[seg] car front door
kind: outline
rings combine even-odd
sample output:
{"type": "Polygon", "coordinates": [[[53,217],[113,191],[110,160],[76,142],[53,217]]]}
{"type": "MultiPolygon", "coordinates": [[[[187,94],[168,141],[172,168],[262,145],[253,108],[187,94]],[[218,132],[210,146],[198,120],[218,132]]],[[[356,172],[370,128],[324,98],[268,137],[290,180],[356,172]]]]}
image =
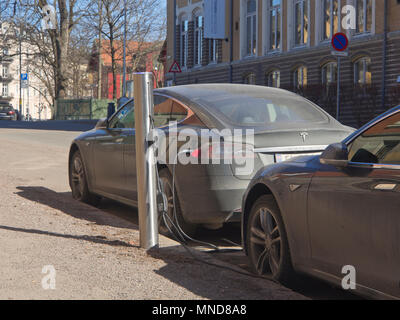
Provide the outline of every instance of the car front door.
{"type": "Polygon", "coordinates": [[[355,266],[357,286],[369,288],[395,296],[400,296],[400,137],[400,112],[380,121],[363,132],[348,145],[349,153],[349,166],[343,169],[337,169],[330,166],[322,166],[313,178],[310,187],[309,193],[308,214],[313,264],[320,271],[343,278],[342,270],[344,266],[355,266]]]}
{"type": "Polygon", "coordinates": [[[96,190],[106,196],[123,197],[123,193],[125,184],[126,176],[124,170],[124,150],[129,138],[129,134],[133,126],[133,102],[131,102],[121,108],[109,121],[107,130],[106,128],[97,136],[94,151],[94,157],[96,181],[96,190]]]}

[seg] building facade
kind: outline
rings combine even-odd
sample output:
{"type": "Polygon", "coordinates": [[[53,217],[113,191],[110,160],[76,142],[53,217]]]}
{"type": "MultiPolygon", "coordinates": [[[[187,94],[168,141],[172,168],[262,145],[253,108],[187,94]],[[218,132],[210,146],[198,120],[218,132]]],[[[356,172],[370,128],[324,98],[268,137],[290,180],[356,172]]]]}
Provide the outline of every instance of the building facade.
{"type": "Polygon", "coordinates": [[[182,69],[182,73],[176,74],[166,73],[166,85],[198,83],[228,82],[253,84],[278,87],[300,93],[320,105],[330,113],[336,115],[338,60],[332,53],[331,39],[333,34],[340,32],[346,33],[349,39],[348,56],[340,58],[340,95],[341,101],[340,120],[348,125],[359,126],[389,107],[400,104],[399,84],[400,80],[400,1],[396,0],[217,0],[225,2],[225,37],[221,39],[207,39],[204,33],[205,13],[203,0],[177,0],[175,9],[173,0],[168,0],[167,71],[176,60],[182,69]]]}
{"type": "Polygon", "coordinates": [[[21,98],[22,114],[23,116],[38,120],[44,120],[51,119],[52,115],[52,99],[46,87],[39,78],[42,71],[38,70],[32,70],[32,66],[26,56],[30,51],[30,46],[24,42],[21,43],[22,54],[21,59],[21,69],[20,66],[20,53],[18,41],[15,41],[16,37],[15,29],[7,23],[0,21],[0,101],[9,102],[15,109],[19,110],[20,100],[21,98]],[[22,81],[21,91],[20,88],[20,74],[27,74],[27,80],[22,81]]]}

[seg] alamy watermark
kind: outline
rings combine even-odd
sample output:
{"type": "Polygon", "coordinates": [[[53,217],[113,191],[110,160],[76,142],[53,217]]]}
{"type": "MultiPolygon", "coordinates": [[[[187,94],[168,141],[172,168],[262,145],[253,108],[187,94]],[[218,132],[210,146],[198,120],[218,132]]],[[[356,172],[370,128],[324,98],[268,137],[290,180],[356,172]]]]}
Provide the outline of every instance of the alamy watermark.
{"type": "Polygon", "coordinates": [[[345,275],[342,280],[342,288],[345,290],[356,290],[357,285],[356,284],[356,268],[353,266],[351,265],[347,265],[342,268],[342,274],[345,275]]]}
{"type": "Polygon", "coordinates": [[[149,157],[150,162],[154,159],[157,163],[176,165],[174,164],[189,165],[231,165],[233,172],[236,176],[250,175],[254,171],[256,155],[254,149],[254,135],[255,133],[253,129],[226,129],[222,130],[212,129],[213,130],[205,129],[197,130],[189,128],[179,129],[178,131],[177,123],[172,123],[165,131],[158,129],[152,130],[147,140],[154,142],[153,147],[155,158],[149,157]]]}
{"type": "Polygon", "coordinates": [[[46,290],[55,290],[56,288],[56,270],[54,266],[52,265],[47,265],[42,268],[42,274],[46,274],[45,275],[42,279],[41,284],[43,289],[46,290]]]}

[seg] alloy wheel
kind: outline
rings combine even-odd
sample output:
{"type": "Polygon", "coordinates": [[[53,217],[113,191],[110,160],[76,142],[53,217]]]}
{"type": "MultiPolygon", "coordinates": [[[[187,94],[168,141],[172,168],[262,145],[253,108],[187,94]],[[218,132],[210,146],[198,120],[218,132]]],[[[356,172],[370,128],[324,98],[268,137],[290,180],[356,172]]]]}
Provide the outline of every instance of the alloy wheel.
{"type": "Polygon", "coordinates": [[[260,208],[254,216],[251,222],[250,235],[250,244],[253,255],[253,262],[256,267],[257,272],[261,275],[268,274],[275,276],[279,271],[280,266],[282,262],[282,241],[281,234],[277,220],[273,213],[267,208],[260,208]]]}

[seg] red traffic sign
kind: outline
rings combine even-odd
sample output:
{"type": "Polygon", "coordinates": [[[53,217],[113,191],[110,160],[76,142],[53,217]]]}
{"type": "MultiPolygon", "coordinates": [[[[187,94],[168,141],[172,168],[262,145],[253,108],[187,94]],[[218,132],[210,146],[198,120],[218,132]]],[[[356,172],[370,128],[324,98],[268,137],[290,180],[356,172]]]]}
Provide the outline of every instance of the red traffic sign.
{"type": "Polygon", "coordinates": [[[180,66],[177,61],[174,61],[174,62],[171,67],[169,71],[169,73],[182,73],[181,67],[180,66]]]}
{"type": "Polygon", "coordinates": [[[332,46],[335,50],[340,52],[344,51],[348,48],[349,42],[347,35],[343,33],[336,33],[332,38],[332,46]]]}

